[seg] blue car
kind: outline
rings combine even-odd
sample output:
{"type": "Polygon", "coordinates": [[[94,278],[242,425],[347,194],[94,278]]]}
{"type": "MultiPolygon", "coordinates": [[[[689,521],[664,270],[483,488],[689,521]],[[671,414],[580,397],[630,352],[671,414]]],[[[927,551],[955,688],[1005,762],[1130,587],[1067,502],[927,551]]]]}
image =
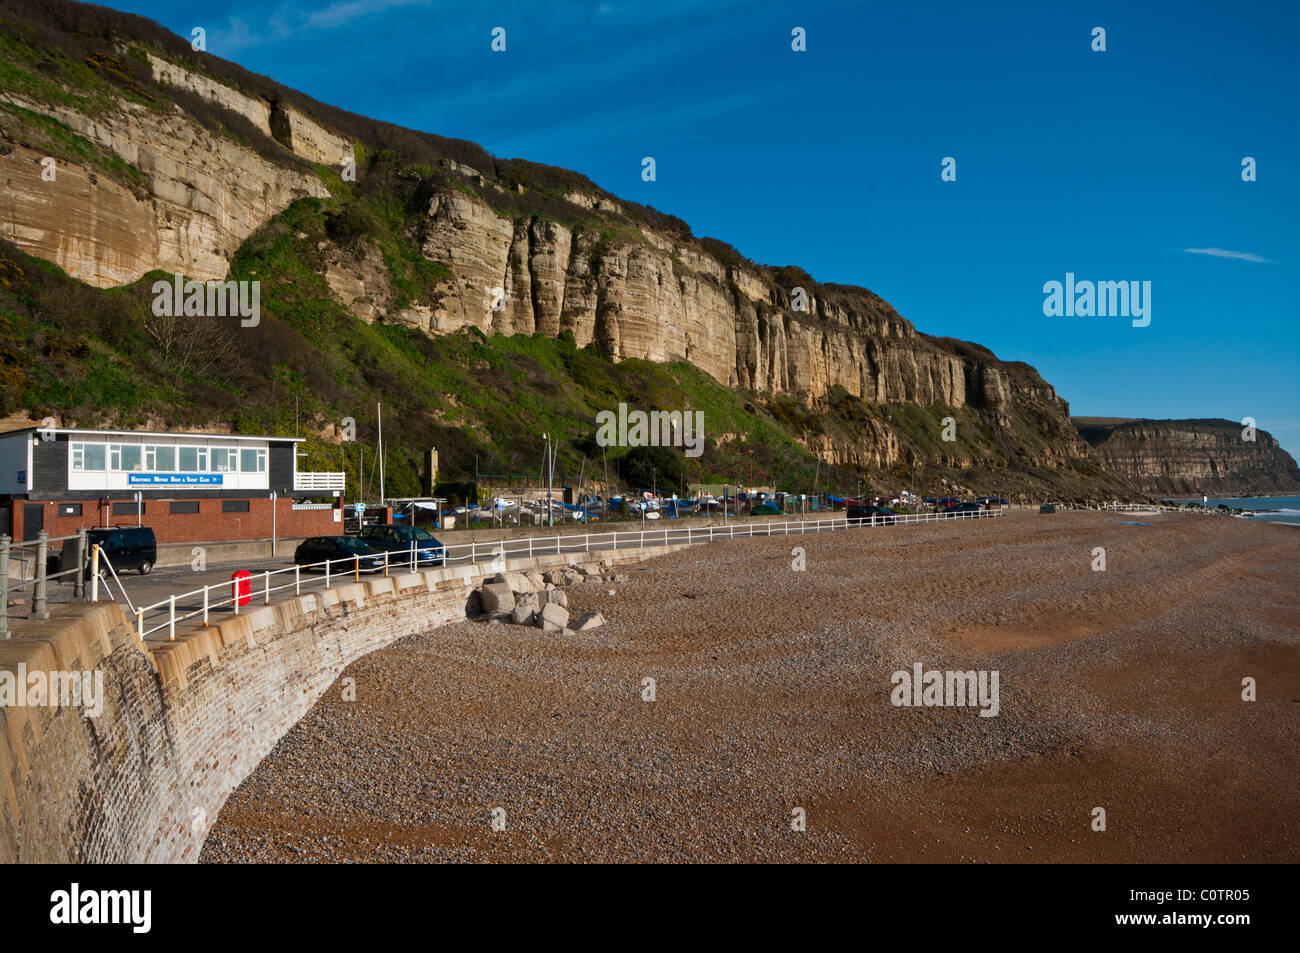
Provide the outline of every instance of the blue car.
{"type": "Polygon", "coordinates": [[[373,548],[390,552],[390,563],[409,562],[414,547],[417,565],[445,565],[446,547],[426,530],[416,527],[387,524],[377,524],[364,528],[359,535],[360,539],[373,548]]]}

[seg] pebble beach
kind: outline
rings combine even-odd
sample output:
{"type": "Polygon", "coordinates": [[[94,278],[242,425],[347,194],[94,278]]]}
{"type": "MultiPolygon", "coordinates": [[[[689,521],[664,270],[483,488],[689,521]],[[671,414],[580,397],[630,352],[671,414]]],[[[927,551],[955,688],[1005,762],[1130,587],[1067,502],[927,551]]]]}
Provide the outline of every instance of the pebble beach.
{"type": "Polygon", "coordinates": [[[571,614],[599,611],[608,622],[597,630],[557,635],[499,620],[473,619],[412,635],[356,661],[230,797],[205,842],[204,862],[1296,862],[1300,857],[1300,606],[1300,536],[1292,527],[1197,516],[1015,511],[1001,518],[717,542],[620,569],[627,578],[613,587],[593,579],[566,590],[571,614]],[[981,716],[978,706],[897,706],[892,675],[922,669],[998,673],[997,716],[981,716]],[[1243,700],[1243,679],[1254,679],[1254,700],[1243,700]]]}

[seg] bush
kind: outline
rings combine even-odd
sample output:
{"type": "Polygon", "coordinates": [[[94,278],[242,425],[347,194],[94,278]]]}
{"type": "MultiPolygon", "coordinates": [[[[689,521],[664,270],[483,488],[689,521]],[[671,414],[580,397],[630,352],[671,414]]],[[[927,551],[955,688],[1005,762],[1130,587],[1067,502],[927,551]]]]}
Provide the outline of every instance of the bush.
{"type": "Polygon", "coordinates": [[[679,450],[660,446],[656,447],[637,447],[630,450],[622,459],[621,470],[623,479],[633,488],[650,489],[655,485],[676,488],[683,482],[686,474],[685,454],[679,450]]]}

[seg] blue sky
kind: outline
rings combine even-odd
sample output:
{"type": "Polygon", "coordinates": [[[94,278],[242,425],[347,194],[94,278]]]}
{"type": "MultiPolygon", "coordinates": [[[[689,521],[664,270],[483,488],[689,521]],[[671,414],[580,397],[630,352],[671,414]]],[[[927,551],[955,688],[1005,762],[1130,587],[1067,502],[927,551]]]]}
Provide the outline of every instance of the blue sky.
{"type": "Polygon", "coordinates": [[[152,18],[185,37],[195,25],[208,30],[208,50],[327,102],[370,116],[479,143],[493,153],[573,168],[618,195],[670,212],[764,264],[799,264],[821,281],[861,284],[880,294],[924,332],[978,341],[1005,359],[1032,363],[1080,415],[1252,418],[1300,457],[1300,353],[1296,333],[1300,219],[1300,72],[1295,65],[1300,2],[1142,2],[838,3],[686,2],[498,3],[409,0],[265,3],[258,0],[193,3],[114,0],[110,5],[152,18]],[[1043,284],[1068,272],[1080,279],[1151,281],[1151,324],[1137,329],[1123,317],[1044,317],[1043,284]],[[506,28],[507,52],[491,52],[491,30],[506,28]],[[791,29],[806,28],[807,52],[791,51],[791,29]],[[944,156],[957,159],[957,181],[939,179],[944,156]],[[656,158],[657,181],[640,180],[643,156],[656,158]],[[1244,156],[1257,160],[1257,182],[1241,181],[1244,156]],[[1091,50],[1093,27],[1106,29],[1106,52],[1091,50]]]}

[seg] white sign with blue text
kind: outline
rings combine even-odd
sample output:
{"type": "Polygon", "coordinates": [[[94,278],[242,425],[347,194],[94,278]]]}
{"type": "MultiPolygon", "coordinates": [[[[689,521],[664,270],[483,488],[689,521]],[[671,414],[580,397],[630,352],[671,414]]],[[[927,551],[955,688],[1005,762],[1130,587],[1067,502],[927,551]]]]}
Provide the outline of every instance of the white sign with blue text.
{"type": "Polygon", "coordinates": [[[128,485],[164,485],[168,486],[179,485],[222,485],[223,479],[223,474],[175,474],[153,473],[132,473],[128,475],[128,485]]]}

